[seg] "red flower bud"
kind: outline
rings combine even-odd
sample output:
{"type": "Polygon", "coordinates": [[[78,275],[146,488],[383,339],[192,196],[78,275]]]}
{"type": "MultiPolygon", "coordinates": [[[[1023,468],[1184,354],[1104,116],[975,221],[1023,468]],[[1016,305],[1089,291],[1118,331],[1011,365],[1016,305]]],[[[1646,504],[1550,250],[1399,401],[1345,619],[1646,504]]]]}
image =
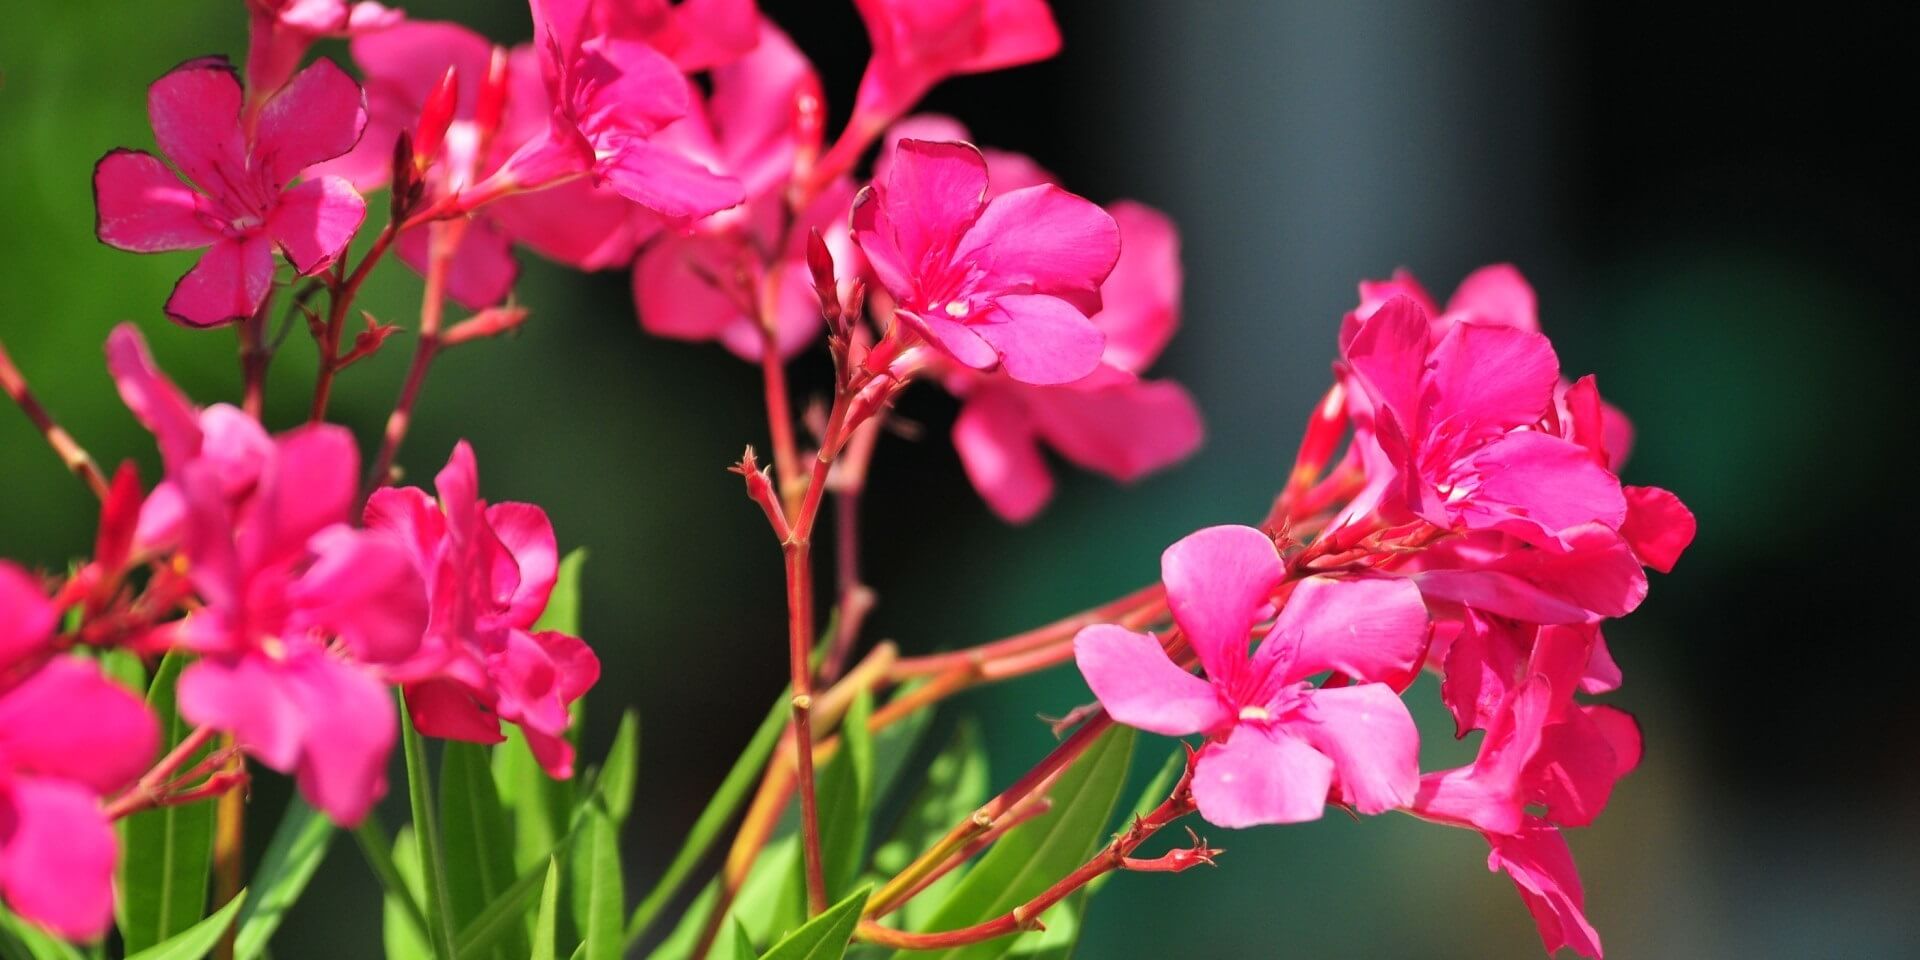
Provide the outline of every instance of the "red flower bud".
{"type": "Polygon", "coordinates": [[[425,100],[419,117],[414,140],[413,163],[418,170],[425,171],[441,147],[453,119],[458,99],[458,84],[457,67],[450,65],[439,82],[425,100]]]}

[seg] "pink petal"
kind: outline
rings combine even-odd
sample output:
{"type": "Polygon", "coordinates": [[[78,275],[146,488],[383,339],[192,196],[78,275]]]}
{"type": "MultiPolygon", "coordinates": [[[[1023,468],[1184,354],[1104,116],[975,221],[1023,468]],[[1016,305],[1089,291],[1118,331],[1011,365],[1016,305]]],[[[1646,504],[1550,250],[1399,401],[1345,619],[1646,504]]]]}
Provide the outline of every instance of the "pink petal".
{"type": "MultiPolygon", "coordinates": [[[[779,266],[779,284],[775,305],[776,330],[774,347],[780,357],[791,359],[816,341],[824,326],[819,300],[802,262],[789,259],[779,266]]],[[[765,335],[757,323],[743,314],[737,316],[721,333],[720,342],[736,355],[751,362],[759,361],[765,344],[765,335]]]]}
{"type": "Polygon", "coordinates": [[[72,781],[102,795],[124,788],[145,771],[156,755],[159,741],[158,724],[139,697],[104,677],[94,663],[69,656],[55,657],[0,695],[0,756],[5,758],[6,769],[72,781]]]}
{"type": "Polygon", "coordinates": [[[1230,830],[1259,825],[1307,822],[1321,817],[1334,773],[1334,761],[1299,739],[1250,724],[1239,724],[1225,741],[1210,742],[1200,753],[1191,787],[1199,812],[1209,822],[1230,830]]]}
{"type": "Polygon", "coordinates": [[[636,248],[659,229],[660,219],[608,187],[580,178],[534,192],[504,197],[488,206],[488,217],[498,222],[513,240],[550,259],[583,270],[599,270],[632,262],[636,248]]]}
{"type": "Polygon", "coordinates": [[[1249,633],[1284,577],[1284,567],[1272,541],[1265,533],[1247,526],[1225,525],[1201,529],[1175,543],[1162,554],[1162,576],[1173,617],[1200,658],[1210,679],[1217,685],[1230,687],[1246,668],[1249,633]]]}
{"type": "Polygon", "coordinates": [[[1233,715],[1222,703],[1213,685],[1176,666],[1153,635],[1135,633],[1118,626],[1105,624],[1086,627],[1074,639],[1074,652],[1077,665],[1103,707],[1120,723],[1167,736],[1183,736],[1219,729],[1233,722],[1233,715]]]}
{"type": "Polygon", "coordinates": [[[293,180],[307,167],[343,155],[359,141],[367,122],[365,96],[358,84],[332,61],[322,58],[302,70],[264,104],[257,119],[254,148],[255,163],[276,190],[293,180]]]}
{"type": "Polygon", "coordinates": [[[258,309],[271,285],[273,274],[273,242],[263,235],[254,234],[241,239],[223,238],[209,247],[192,269],[177,282],[164,308],[167,315],[186,326],[210,327],[249,317],[258,309]]]}
{"type": "Polygon", "coordinates": [[[1108,211],[1117,225],[1122,242],[1119,257],[1101,288],[1103,309],[1091,319],[1106,335],[1104,362],[1139,374],[1154,362],[1178,327],[1181,300],[1182,274],[1178,231],[1169,218],[1155,209],[1129,200],[1109,204],[1108,211]]]}
{"type": "Polygon", "coordinates": [[[117,856],[117,836],[101,810],[99,797],[76,785],[56,780],[21,777],[0,783],[0,889],[8,907],[23,917],[69,939],[92,940],[105,934],[113,919],[113,877],[117,856]]]}
{"type": "Polygon", "coordinates": [[[304,276],[312,275],[331,265],[346,249],[365,218],[365,201],[348,181],[338,177],[324,176],[307,180],[284,193],[267,223],[267,230],[297,272],[304,276]]]}
{"type": "Polygon", "coordinates": [[[1694,539],[1698,524],[1691,511],[1670,491],[1655,487],[1628,486],[1623,488],[1626,499],[1626,518],[1619,530],[1642,563],[1662,573],[1670,573],[1677,560],[1694,539]]]}
{"type": "Polygon", "coordinates": [[[504,740],[498,717],[478,704],[469,688],[450,680],[436,679],[406,686],[405,691],[408,710],[416,729],[425,736],[476,743],[498,743],[504,740]]]}
{"type": "Polygon", "coordinates": [[[1433,348],[1429,378],[1433,404],[1430,423],[1451,421],[1507,428],[1529,425],[1539,419],[1550,407],[1559,378],[1559,363],[1549,341],[1542,335],[1510,327],[1464,322],[1453,325],[1433,348]]]}
{"type": "Polygon", "coordinates": [[[1535,332],[1539,330],[1535,291],[1512,264],[1495,264],[1476,270],[1461,281],[1447,304],[1446,313],[1459,319],[1535,332]]]}
{"type": "Polygon", "coordinates": [[[308,543],[317,558],[288,591],[288,599],[298,611],[298,623],[313,625],[337,636],[354,658],[365,663],[398,663],[418,650],[428,622],[427,593],[406,543],[400,537],[352,529],[343,525],[324,530],[308,543]]]}
{"type": "Polygon", "coordinates": [[[1191,455],[1200,445],[1205,431],[1196,405],[1184,386],[1168,381],[1131,381],[1100,390],[1046,389],[1029,391],[1029,404],[1047,442],[1075,464],[1127,483],[1172,465],[1191,455]]]}
{"type": "MultiPolygon", "coordinates": [[[[499,303],[510,293],[520,268],[511,251],[511,239],[496,226],[490,218],[480,217],[471,220],[463,231],[451,261],[447,281],[447,293],[458,303],[472,310],[480,310],[499,303]]],[[[396,244],[396,255],[417,273],[425,273],[428,265],[430,226],[424,225],[401,233],[396,244]]]]}
{"type": "Polygon", "coordinates": [[[987,164],[978,149],[967,143],[906,140],[896,146],[881,199],[901,265],[910,271],[923,267],[932,250],[949,251],[956,239],[981,215],[988,184],[987,164]]]}
{"type": "Polygon", "coordinates": [[[978,370],[990,370],[1002,360],[992,345],[981,337],[978,326],[959,323],[938,314],[911,314],[904,311],[896,311],[896,318],[904,317],[926,335],[931,344],[943,350],[955,360],[968,367],[978,370]]]}
{"type": "Polygon", "coordinates": [[[1509,833],[1519,830],[1528,796],[1522,778],[1527,766],[1538,750],[1555,693],[1543,678],[1531,677],[1511,694],[1487,729],[1475,761],[1469,766],[1423,775],[1409,810],[1418,817],[1458,826],[1468,826],[1492,832],[1509,833]]]}
{"type": "Polygon", "coordinates": [[[1010,523],[1023,523],[1035,516],[1053,495],[1053,480],[1037,445],[1033,427],[1023,406],[1008,390],[986,386],[969,396],[953,426],[953,442],[969,479],[996,514],[1010,523]]]}
{"type": "Polygon", "coordinates": [[[664,216],[679,219],[698,219],[741,203],[746,196],[738,180],[717,173],[686,155],[645,140],[622,140],[612,155],[598,167],[598,175],[620,195],[664,216]]]}
{"type": "Polygon", "coordinates": [[[553,527],[545,511],[533,504],[506,502],[489,506],[485,514],[488,525],[510,553],[518,571],[517,585],[510,597],[498,598],[508,603],[510,622],[523,627],[531,626],[545,609],[557,576],[559,556],[553,527]]]}
{"type": "Polygon", "coordinates": [[[708,340],[716,338],[733,322],[747,316],[739,300],[754,296],[751,282],[739,283],[744,251],[725,239],[697,236],[668,236],[646,248],[633,273],[633,286],[641,327],[654,335],[687,340],[708,340]]]}
{"type": "MultiPolygon", "coordinates": [[[[1380,577],[1339,579],[1317,576],[1300,581],[1280,612],[1273,629],[1273,636],[1299,636],[1285,679],[1291,682],[1328,670],[1355,680],[1383,683],[1396,690],[1409,684],[1420,668],[1428,637],[1428,615],[1417,585],[1404,579],[1380,577]]],[[[1261,656],[1282,646],[1271,641],[1261,644],[1261,656]]]]}
{"type": "Polygon", "coordinates": [[[580,130],[599,147],[613,146],[611,139],[645,138],[689,113],[689,91],[686,79],[672,62],[645,42],[602,35],[566,55],[563,97],[579,121],[580,130]]]}
{"type": "Polygon", "coordinates": [[[347,522],[358,495],[358,449],[350,430],[332,423],[302,426],[277,438],[276,455],[262,476],[250,506],[250,520],[235,537],[245,563],[254,570],[284,557],[306,552],[310,537],[331,526],[347,522]]]}
{"type": "Polygon", "coordinates": [[[1345,351],[1346,359],[1375,401],[1390,412],[1403,431],[1413,429],[1418,423],[1423,378],[1428,356],[1430,326],[1427,314],[1415,300],[1403,295],[1390,298],[1362,322],[1345,351]]]}
{"type": "Polygon", "coordinates": [[[977,52],[960,67],[961,72],[976,72],[1002,69],[1046,59],[1056,54],[1061,47],[1061,36],[1046,0],[985,0],[977,52]]]}
{"type": "MultiPolygon", "coordinates": [[[[763,19],[757,26],[757,42],[748,55],[713,72],[713,92],[709,111],[718,132],[727,169],[743,182],[747,194],[757,196],[777,187],[792,176],[795,155],[801,145],[799,104],[806,98],[820,99],[819,80],[807,59],[780,29],[763,19]]],[[[749,38],[755,36],[751,2],[746,2],[749,38]]],[[[817,148],[819,133],[816,128],[807,147],[817,148]]]]}
{"type": "Polygon", "coordinates": [[[147,107],[158,148],[193,183],[211,195],[232,200],[234,191],[251,182],[244,139],[239,120],[243,94],[233,67],[223,57],[206,57],[182,63],[149,87],[147,107]]]}
{"type": "Polygon", "coordinates": [[[122,323],[112,330],[106,342],[106,362],[122,400],[140,423],[154,434],[167,469],[173,471],[198,454],[203,441],[198,410],[157,367],[138,328],[129,323],[122,323]]]}
{"type": "MultiPolygon", "coordinates": [[[[1565,719],[1546,728],[1540,748],[1530,764],[1524,777],[1534,788],[1534,800],[1544,806],[1548,817],[1560,826],[1573,827],[1589,826],[1605,808],[1615,784],[1631,764],[1623,764],[1604,728],[1585,711],[1608,708],[1594,707],[1569,711],[1565,719]]],[[[1631,732],[1630,750],[1637,756],[1639,745],[1638,729],[1626,714],[1616,712],[1612,715],[1626,720],[1626,726],[1613,728],[1621,733],[1631,732]]]]}
{"type": "Polygon", "coordinates": [[[1304,718],[1286,723],[1284,728],[1332,759],[1341,799],[1363,814],[1375,814],[1408,805],[1414,799],[1419,779],[1417,730],[1403,701],[1384,683],[1366,683],[1355,686],[1311,691],[1304,718]]]}
{"type": "Polygon", "coordinates": [[[1093,373],[1099,366],[1105,337],[1076,307],[1057,297],[1045,295],[1003,295],[994,300],[995,310],[982,322],[968,324],[968,329],[993,347],[1008,375],[1019,382],[1042,386],[1070,383],[1093,373]]]}
{"type": "Polygon", "coordinates": [[[6,675],[16,663],[41,651],[51,636],[61,612],[47,597],[38,580],[11,562],[0,560],[0,675],[6,675]]]}
{"type": "Polygon", "coordinates": [[[1066,298],[1090,314],[1098,309],[1100,285],[1112,271],[1120,253],[1120,229],[1112,216],[1095,204],[1050,184],[1020,189],[992,199],[959,241],[953,260],[974,263],[986,274],[980,282],[990,288],[1027,290],[1066,298]]]}
{"type": "Polygon", "coordinates": [[[1483,477],[1480,484],[1467,499],[1486,514],[1477,520],[1478,510],[1468,516],[1469,526],[1484,524],[1521,533],[1534,528],[1551,537],[1580,524],[1596,523],[1616,530],[1626,518],[1627,506],[1618,478],[1601,466],[1580,446],[1540,431],[1515,431],[1485,446],[1473,458],[1471,467],[1483,477]]]}
{"type": "Polygon", "coordinates": [[[219,239],[220,233],[200,214],[201,196],[184,185],[158,158],[140,151],[117,149],[104,156],[95,167],[93,182],[96,211],[95,235],[107,245],[137,253],[192,249],[207,246],[219,239]]]}
{"type": "Polygon", "coordinates": [[[1566,946],[1587,957],[1602,957],[1601,939],[1584,915],[1584,897],[1577,871],[1568,846],[1557,828],[1531,817],[1522,831],[1514,836],[1485,835],[1493,849],[1488,861],[1489,870],[1504,870],[1509,874],[1539,929],[1545,949],[1551,954],[1566,946]]]}

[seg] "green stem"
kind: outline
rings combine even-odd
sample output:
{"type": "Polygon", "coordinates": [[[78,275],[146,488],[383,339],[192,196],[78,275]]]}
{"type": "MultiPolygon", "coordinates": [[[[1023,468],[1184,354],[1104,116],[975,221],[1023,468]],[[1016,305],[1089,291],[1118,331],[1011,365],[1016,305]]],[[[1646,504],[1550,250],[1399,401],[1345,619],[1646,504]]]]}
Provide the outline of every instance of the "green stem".
{"type": "Polygon", "coordinates": [[[454,960],[454,936],[451,924],[451,908],[446,884],[444,846],[438,822],[429,765],[423,740],[411,722],[403,696],[400,700],[401,726],[412,813],[421,861],[422,873],[427,901],[427,934],[437,960],[454,960]]]}
{"type": "Polygon", "coordinates": [[[390,840],[376,817],[371,813],[352,832],[371,868],[389,895],[397,899],[407,916],[421,935],[431,939],[430,928],[417,899],[400,874],[393,859],[390,840]]]}

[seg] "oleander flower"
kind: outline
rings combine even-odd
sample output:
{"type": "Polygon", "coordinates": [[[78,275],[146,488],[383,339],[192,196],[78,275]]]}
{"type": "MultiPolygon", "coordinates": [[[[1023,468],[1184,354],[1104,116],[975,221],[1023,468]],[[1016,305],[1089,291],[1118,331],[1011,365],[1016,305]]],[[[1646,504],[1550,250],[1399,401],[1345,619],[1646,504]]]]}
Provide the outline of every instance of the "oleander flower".
{"type": "Polygon", "coordinates": [[[364,219],[365,202],[347,181],[334,176],[310,176],[293,185],[308,167],[347,152],[359,139],[367,118],[360,86],[329,61],[316,61],[266,101],[252,130],[242,127],[242,88],[225,58],[207,57],[181,64],[149,88],[149,113],[158,147],[174,169],[152,154],[123,148],[109,152],[95,167],[96,234],[103,243],[137,253],[206,248],[198,263],[176,284],[164,310],[183,325],[207,328],[250,316],[261,306],[274,277],[273,253],[277,249],[300,275],[312,275],[330,266],[344,251],[364,219]]]}
{"type": "Polygon", "coordinates": [[[874,50],[858,89],[852,126],[879,131],[912,107],[931,88],[949,76],[1002,69],[1046,59],[1057,53],[1062,43],[1059,31],[1046,0],[855,0],[874,50]]]}
{"type": "Polygon", "coordinates": [[[281,88],[293,76],[309,47],[319,39],[362,36],[402,23],[404,13],[371,0],[350,3],[345,0],[246,0],[249,14],[249,49],[246,64],[246,83],[254,106],[281,88]]]}

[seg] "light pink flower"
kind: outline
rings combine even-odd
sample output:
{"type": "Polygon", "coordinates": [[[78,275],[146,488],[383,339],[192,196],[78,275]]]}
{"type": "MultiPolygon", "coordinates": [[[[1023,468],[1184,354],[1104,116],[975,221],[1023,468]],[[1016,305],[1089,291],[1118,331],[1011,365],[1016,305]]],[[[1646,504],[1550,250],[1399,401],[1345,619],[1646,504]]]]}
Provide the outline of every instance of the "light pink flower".
{"type": "Polygon", "coordinates": [[[907,140],[897,144],[885,179],[864,189],[854,203],[853,232],[876,276],[892,295],[898,317],[957,362],[979,371],[1001,366],[1014,380],[1037,385],[1069,383],[1093,373],[1100,365],[1106,336],[1087,318],[1100,310],[1100,288],[1119,256],[1119,229],[1113,218],[1095,204],[1050,185],[1027,187],[987,200],[987,164],[978,150],[967,143],[907,140]]]}
{"type": "Polygon", "coordinates": [[[852,126],[880,130],[911,108],[931,88],[949,76],[1002,69],[1046,59],[1058,52],[1062,40],[1046,0],[855,0],[874,50],[858,90],[852,126]]]}
{"type": "Polygon", "coordinates": [[[158,147],[179,173],[148,152],[121,149],[108,153],[95,168],[96,236],[113,247],[138,253],[208,248],[196,265],[177,284],[165,307],[169,317],[189,326],[209,327],[252,315],[263,301],[274,277],[273,253],[277,248],[302,276],[325,270],[342,253],[364,219],[364,201],[345,180],[328,176],[310,177],[288,189],[307,167],[345,153],[358,139],[367,120],[360,88],[331,61],[316,61],[266,102],[250,137],[241,126],[242,91],[231,66],[222,58],[201,58],[177,67],[149,88],[149,111],[158,147]]]}
{"type": "Polygon", "coordinates": [[[1418,732],[1395,690],[1412,681],[1428,637],[1427,617],[1416,589],[1403,580],[1308,578],[1296,586],[1251,657],[1247,638],[1272,612],[1272,599],[1286,573],[1270,538],[1252,527],[1224,526],[1199,530],[1166,550],[1162,573],[1174,619],[1206,670],[1204,681],[1173,663],[1155,637],[1108,624],[1086,628],[1075,639],[1076,662],[1104,708],[1121,723],[1170,736],[1206,734],[1191,784],[1201,816],[1225,828],[1318,819],[1332,789],[1340,801],[1371,815],[1412,801],[1417,781],[1418,732]],[[1327,670],[1362,682],[1350,686],[1317,689],[1306,678],[1327,670]]]}
{"type": "Polygon", "coordinates": [[[391,671],[403,683],[415,725],[426,735],[483,743],[500,742],[502,720],[520,725],[536,757],[552,776],[572,776],[573,748],[564,735],[570,721],[569,706],[597,681],[600,663],[589,647],[575,636],[531,629],[545,608],[556,577],[558,554],[552,526],[539,507],[521,503],[488,504],[479,497],[477,469],[472,450],[463,440],[435,479],[439,502],[415,487],[378,490],[366,507],[366,525],[402,544],[428,587],[431,613],[426,642],[415,658],[391,671]]]}
{"type": "Polygon", "coordinates": [[[320,38],[360,36],[398,24],[405,18],[402,12],[368,0],[351,3],[344,0],[246,0],[249,13],[249,51],[246,63],[246,83],[254,106],[280,89],[294,73],[309,47],[320,38]]]}
{"type": "Polygon", "coordinates": [[[687,155],[655,141],[656,133],[685,116],[689,108],[689,86],[676,64],[642,40],[607,33],[590,18],[590,0],[540,0],[533,5],[536,34],[535,45],[552,108],[548,131],[517,151],[489,181],[474,189],[481,198],[500,192],[537,189],[555,181],[586,174],[630,200],[668,218],[691,221],[742,202],[743,192],[738,181],[717,173],[687,155]]]}
{"type": "MultiPolygon", "coordinates": [[[[106,933],[113,916],[112,880],[119,849],[113,828],[104,815],[100,799],[125,787],[143,773],[159,748],[158,724],[139,698],[102,676],[94,663],[61,655],[21,676],[0,665],[0,895],[14,912],[67,938],[94,939],[106,933]]],[[[0,619],[11,615],[0,607],[0,619]]]]}

